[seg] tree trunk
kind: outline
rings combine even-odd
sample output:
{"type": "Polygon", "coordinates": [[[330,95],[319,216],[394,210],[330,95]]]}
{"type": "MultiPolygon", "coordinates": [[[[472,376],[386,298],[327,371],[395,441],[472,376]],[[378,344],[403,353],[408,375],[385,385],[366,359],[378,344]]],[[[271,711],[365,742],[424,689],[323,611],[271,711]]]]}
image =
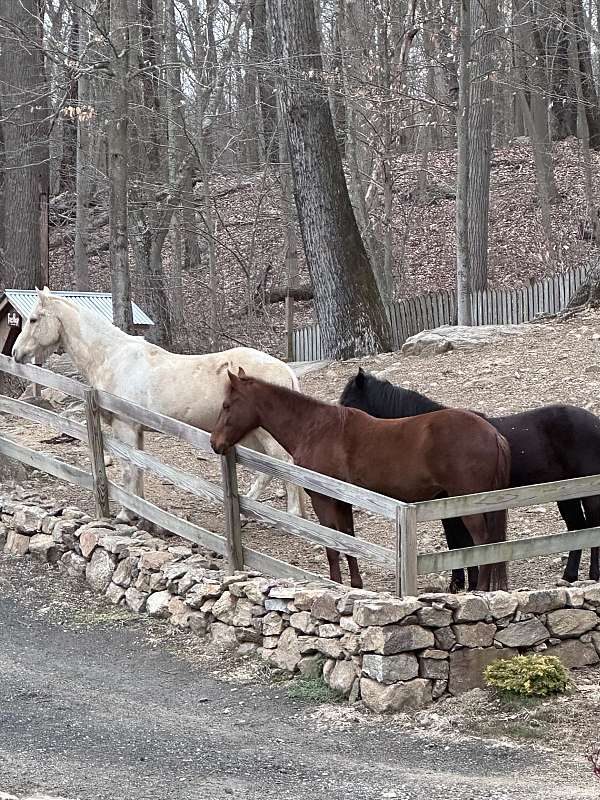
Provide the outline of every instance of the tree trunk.
{"type": "Polygon", "coordinates": [[[0,23],[0,102],[3,113],[2,128],[5,152],[4,194],[9,199],[4,208],[5,249],[1,269],[0,282],[3,287],[32,288],[36,285],[41,286],[48,281],[46,254],[48,244],[41,239],[48,233],[42,216],[47,209],[49,187],[48,150],[47,86],[44,68],[42,42],[42,24],[38,0],[10,0],[4,3],[0,23]]]}
{"type": "Polygon", "coordinates": [[[109,213],[111,281],[114,324],[130,334],[133,329],[131,290],[128,256],[128,118],[129,111],[128,90],[129,55],[128,28],[128,17],[126,0],[111,0],[110,32],[113,53],[112,64],[112,112],[109,130],[109,213]]]}
{"type": "MultiPolygon", "coordinates": [[[[79,291],[89,291],[89,261],[87,252],[88,236],[88,213],[90,193],[91,154],[90,150],[91,144],[88,126],[89,109],[91,104],[89,78],[80,70],[78,78],[78,97],[80,112],[77,127],[76,174],[76,219],[74,253],[74,277],[75,289],[79,291]]],[[[88,35],[88,16],[85,0],[81,0],[82,5],[79,11],[78,34],[78,56],[80,60],[84,57],[88,35]]]]}
{"type": "Polygon", "coordinates": [[[472,29],[477,32],[473,53],[473,62],[477,71],[471,82],[469,131],[468,235],[471,292],[485,289],[487,285],[488,265],[489,188],[490,182],[492,119],[492,82],[490,75],[494,68],[493,56],[497,41],[495,31],[497,25],[498,9],[496,0],[475,0],[472,10],[472,29]]]}
{"type": "Polygon", "coordinates": [[[468,234],[469,206],[469,173],[470,143],[469,139],[470,115],[470,67],[471,33],[470,0],[461,0],[460,13],[459,91],[456,122],[457,136],[457,160],[456,237],[457,271],[457,308],[459,325],[471,325],[470,252],[468,234]]]}
{"type": "Polygon", "coordinates": [[[350,202],[323,77],[318,35],[313,5],[299,0],[270,0],[269,5],[276,56],[282,72],[282,99],[294,185],[294,190],[307,261],[315,292],[315,305],[325,352],[330,358],[343,359],[389,349],[391,342],[390,328],[369,260],[363,245],[350,202]]]}

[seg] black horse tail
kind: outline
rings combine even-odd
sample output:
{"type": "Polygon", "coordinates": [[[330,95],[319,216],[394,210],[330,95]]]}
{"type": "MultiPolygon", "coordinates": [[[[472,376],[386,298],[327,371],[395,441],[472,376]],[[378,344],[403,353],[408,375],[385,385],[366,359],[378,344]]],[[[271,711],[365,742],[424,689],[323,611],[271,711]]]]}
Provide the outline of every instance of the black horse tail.
{"type": "MultiPolygon", "coordinates": [[[[493,489],[504,489],[509,487],[510,483],[511,456],[510,447],[505,437],[496,432],[497,455],[496,466],[492,484],[493,489]]],[[[507,513],[506,509],[485,513],[486,524],[488,529],[488,542],[492,543],[506,541],[507,513]]],[[[499,562],[490,566],[490,591],[499,590],[506,590],[508,581],[506,562],[499,562]]]]}

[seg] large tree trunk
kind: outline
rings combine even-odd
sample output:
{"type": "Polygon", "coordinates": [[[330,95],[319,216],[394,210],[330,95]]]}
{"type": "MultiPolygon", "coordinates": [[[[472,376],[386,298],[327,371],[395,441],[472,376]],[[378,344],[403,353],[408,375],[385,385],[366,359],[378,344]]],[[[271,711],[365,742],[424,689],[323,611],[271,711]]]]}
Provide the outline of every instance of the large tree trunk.
{"type": "Polygon", "coordinates": [[[128,257],[128,118],[129,111],[128,94],[129,49],[128,34],[128,17],[126,0],[111,0],[110,17],[112,53],[112,115],[109,131],[109,180],[110,186],[109,205],[110,250],[112,300],[114,323],[129,334],[133,329],[131,298],[131,288],[128,257]]]}
{"type": "Polygon", "coordinates": [[[282,102],[294,182],[294,190],[307,261],[315,292],[315,305],[325,352],[328,357],[342,359],[390,349],[391,332],[369,259],[363,245],[350,202],[323,77],[318,35],[313,5],[302,0],[268,0],[276,55],[282,72],[282,102]]]}
{"type": "Polygon", "coordinates": [[[88,236],[88,215],[91,186],[91,144],[88,126],[91,104],[89,79],[82,69],[81,60],[84,56],[87,44],[88,28],[88,15],[85,0],[81,0],[82,5],[79,11],[78,29],[78,54],[80,61],[77,92],[80,112],[77,124],[76,145],[76,219],[74,253],[74,281],[76,291],[89,291],[89,261],[87,252],[88,236]]]}
{"type": "Polygon", "coordinates": [[[3,113],[2,129],[5,152],[4,194],[8,200],[4,207],[5,249],[1,267],[0,282],[3,287],[32,288],[36,285],[41,286],[48,281],[47,266],[47,221],[41,217],[46,212],[49,187],[48,150],[47,86],[44,68],[42,42],[42,25],[38,0],[9,0],[2,3],[2,13],[0,17],[0,102],[3,113]]]}
{"type": "Polygon", "coordinates": [[[477,73],[472,77],[471,88],[469,131],[468,237],[470,266],[470,291],[484,290],[487,286],[488,260],[489,189],[490,183],[492,119],[492,92],[493,82],[488,77],[494,66],[493,55],[497,41],[495,32],[498,15],[497,0],[475,0],[472,9],[472,29],[478,32],[473,51],[473,62],[476,66],[477,73]]]}
{"type": "Polygon", "coordinates": [[[459,90],[456,121],[457,137],[457,161],[456,234],[457,281],[457,308],[459,325],[471,325],[470,278],[470,252],[468,236],[469,202],[468,194],[470,157],[469,156],[470,142],[469,138],[470,92],[471,29],[470,0],[461,0],[460,14],[459,90]]]}

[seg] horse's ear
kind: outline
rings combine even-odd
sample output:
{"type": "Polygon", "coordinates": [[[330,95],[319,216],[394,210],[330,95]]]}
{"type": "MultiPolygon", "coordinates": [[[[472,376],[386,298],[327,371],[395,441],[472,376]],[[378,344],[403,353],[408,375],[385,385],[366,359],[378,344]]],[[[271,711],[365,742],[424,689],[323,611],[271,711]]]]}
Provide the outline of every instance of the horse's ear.
{"type": "Polygon", "coordinates": [[[239,383],[239,379],[237,375],[228,369],[227,372],[232,387],[237,387],[239,383]]]}
{"type": "Polygon", "coordinates": [[[362,385],[364,383],[364,379],[366,374],[362,367],[358,367],[358,372],[356,376],[356,382],[358,385],[362,385]]]}
{"type": "Polygon", "coordinates": [[[44,296],[46,297],[50,297],[51,295],[50,291],[48,287],[49,286],[44,286],[43,290],[42,291],[44,296]]]}
{"type": "Polygon", "coordinates": [[[39,306],[43,306],[44,302],[44,301],[48,295],[45,290],[40,290],[36,285],[35,289],[37,294],[39,306]]]}
{"type": "Polygon", "coordinates": [[[245,369],[244,371],[243,367],[239,366],[238,371],[238,377],[241,378],[245,378],[246,376],[245,369]]]}

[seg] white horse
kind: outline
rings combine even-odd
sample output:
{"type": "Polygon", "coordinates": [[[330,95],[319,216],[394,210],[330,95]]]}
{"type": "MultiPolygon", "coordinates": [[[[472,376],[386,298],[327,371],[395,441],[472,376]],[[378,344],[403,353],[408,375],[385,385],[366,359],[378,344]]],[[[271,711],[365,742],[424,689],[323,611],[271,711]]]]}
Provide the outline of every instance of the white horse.
{"type": "MultiPolygon", "coordinates": [[[[236,370],[241,367],[248,373],[285,387],[299,389],[298,379],[290,367],[272,356],[251,348],[239,347],[217,353],[193,356],[174,354],[146,341],[142,337],[129,335],[93,312],[82,309],[66,298],[55,296],[45,287],[43,291],[38,290],[38,301],[15,343],[11,354],[18,363],[35,362],[39,364],[53,352],[61,347],[69,356],[91,387],[114,394],[148,409],[175,418],[211,433],[221,409],[228,381],[227,370],[236,370]]],[[[243,442],[247,447],[291,463],[290,455],[263,429],[255,429],[243,442]]],[[[143,429],[138,424],[110,415],[112,433],[121,440],[143,450],[143,429]]],[[[143,497],[143,472],[127,461],[122,461],[123,487],[138,496],[143,497]]],[[[304,517],[303,491],[291,484],[286,484],[288,512],[304,517]]],[[[248,496],[256,500],[270,481],[270,477],[261,473],[252,486],[248,496]]],[[[118,517],[123,520],[131,520],[134,514],[123,508],[118,517]]]]}

